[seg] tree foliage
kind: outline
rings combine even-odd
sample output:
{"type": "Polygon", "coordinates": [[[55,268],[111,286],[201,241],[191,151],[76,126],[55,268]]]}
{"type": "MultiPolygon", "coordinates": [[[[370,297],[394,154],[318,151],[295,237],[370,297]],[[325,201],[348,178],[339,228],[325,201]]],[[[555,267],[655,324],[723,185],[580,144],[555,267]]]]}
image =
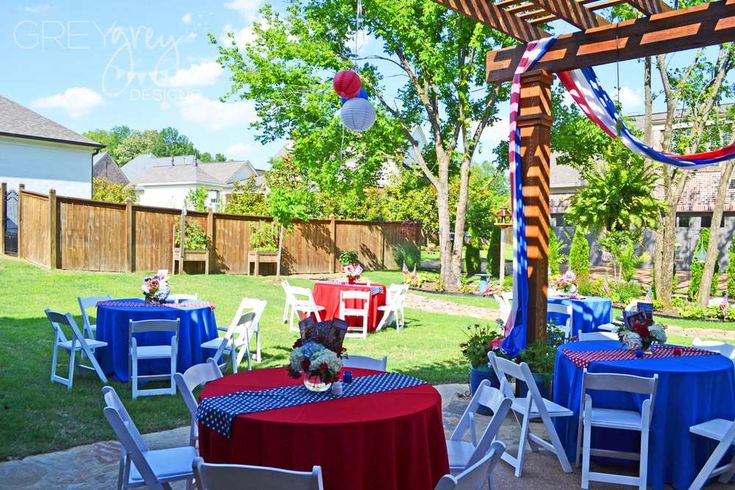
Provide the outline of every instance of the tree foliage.
{"type": "Polygon", "coordinates": [[[727,295],[731,298],[735,297],[735,238],[730,241],[728,252],[727,280],[727,295]]]}
{"type": "Polygon", "coordinates": [[[123,184],[116,183],[104,178],[94,177],[92,186],[93,190],[92,199],[97,201],[101,201],[117,203],[124,203],[129,197],[132,202],[136,202],[137,198],[135,191],[132,187],[128,187],[123,184]]]}
{"type": "Polygon", "coordinates": [[[187,209],[188,209],[200,212],[205,212],[207,209],[207,205],[208,191],[205,187],[201,186],[197,186],[196,188],[190,190],[187,194],[185,202],[187,209]]]}
{"type": "Polygon", "coordinates": [[[245,181],[239,182],[235,182],[232,192],[227,198],[225,209],[226,213],[243,215],[268,216],[269,212],[266,199],[266,195],[261,188],[257,185],[255,177],[251,176],[245,181]]]}
{"type": "Polygon", "coordinates": [[[589,277],[590,271],[590,249],[586,231],[581,226],[577,226],[575,229],[571,244],[569,258],[569,266],[579,279],[585,279],[589,277]]]}
{"type": "MultiPolygon", "coordinates": [[[[709,246],[710,236],[710,229],[704,227],[700,232],[695,248],[693,252],[690,267],[690,279],[689,286],[687,290],[687,294],[691,300],[697,298],[700,288],[704,267],[704,261],[700,261],[698,255],[702,253],[706,254],[709,246]]],[[[710,287],[710,295],[716,295],[718,287],[718,281],[712,280],[710,287]]],[[[715,277],[719,277],[719,262],[715,261],[715,277]]]]}

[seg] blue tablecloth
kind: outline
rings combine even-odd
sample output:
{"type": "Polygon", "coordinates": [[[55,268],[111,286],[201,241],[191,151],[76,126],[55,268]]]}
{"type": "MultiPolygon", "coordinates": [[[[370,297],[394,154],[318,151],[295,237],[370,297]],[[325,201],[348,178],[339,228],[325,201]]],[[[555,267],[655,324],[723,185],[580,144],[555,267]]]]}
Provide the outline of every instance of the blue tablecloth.
{"type": "MultiPolygon", "coordinates": [[[[193,365],[207,361],[201,345],[205,341],[215,338],[218,334],[214,311],[209,307],[187,307],[185,302],[175,307],[167,306],[98,306],[96,320],[96,339],[108,342],[108,348],[96,350],[98,360],[104,372],[123,382],[128,382],[129,321],[152,319],[180,319],[177,362],[177,371],[182,372],[193,365]]],[[[170,369],[167,360],[139,361],[139,374],[153,374],[159,372],[166,372],[170,369]]],[[[171,334],[159,333],[136,334],[140,346],[167,342],[171,334]]],[[[119,301],[141,303],[145,302],[140,299],[127,299],[119,301]]]]}
{"type": "MultiPolygon", "coordinates": [[[[735,371],[732,361],[720,355],[684,357],[591,362],[588,372],[608,372],[650,377],[655,373],[660,374],[654,406],[649,453],[649,484],[658,489],[668,484],[678,489],[687,489],[713,450],[716,443],[689,433],[690,426],[715,418],[735,419],[735,371]]],[[[554,401],[573,410],[574,417],[555,419],[555,425],[570,461],[574,461],[576,454],[577,431],[583,370],[575,366],[560,349],[557,353],[554,381],[554,401]]],[[[638,451],[640,436],[638,432],[593,429],[593,447],[638,451]]],[[[595,405],[609,408],[632,409],[640,410],[643,400],[648,396],[611,392],[594,392],[593,397],[595,405]]],[[[587,341],[564,344],[563,348],[578,351],[614,349],[623,348],[617,341],[587,341]]]]}
{"type": "MultiPolygon", "coordinates": [[[[555,304],[572,305],[574,310],[573,329],[572,336],[576,336],[581,332],[589,332],[596,331],[598,326],[612,321],[612,304],[611,299],[593,296],[589,296],[582,299],[575,299],[560,297],[548,297],[548,303],[555,304]]],[[[549,314],[548,318],[554,318],[557,325],[566,323],[566,317],[559,314],[549,314]]]]}

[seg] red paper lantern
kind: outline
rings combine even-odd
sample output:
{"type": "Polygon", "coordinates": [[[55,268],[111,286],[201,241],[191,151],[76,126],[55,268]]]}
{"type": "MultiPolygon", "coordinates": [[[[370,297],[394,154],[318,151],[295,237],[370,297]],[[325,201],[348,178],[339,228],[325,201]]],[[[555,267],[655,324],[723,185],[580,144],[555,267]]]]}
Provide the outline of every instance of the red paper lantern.
{"type": "Polygon", "coordinates": [[[361,88],[361,81],[359,76],[356,72],[349,70],[343,70],[336,74],[333,81],[333,87],[337,94],[341,97],[348,99],[355,97],[359,92],[361,88]]]}

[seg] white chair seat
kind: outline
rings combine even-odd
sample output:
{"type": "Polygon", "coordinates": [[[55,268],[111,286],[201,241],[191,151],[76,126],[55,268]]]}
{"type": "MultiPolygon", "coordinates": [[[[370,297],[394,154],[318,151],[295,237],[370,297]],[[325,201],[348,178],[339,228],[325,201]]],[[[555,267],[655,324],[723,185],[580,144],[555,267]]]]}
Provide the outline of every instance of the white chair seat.
{"type": "MultiPolygon", "coordinates": [[[[555,417],[572,416],[574,412],[549,400],[541,398],[542,399],[547,411],[551,417],[555,417]]],[[[526,415],[527,398],[514,398],[511,410],[526,415]]],[[[527,414],[532,418],[538,417],[539,413],[534,402],[531,408],[531,413],[527,414]]]]}
{"type": "Polygon", "coordinates": [[[607,428],[611,428],[627,430],[634,430],[638,431],[642,430],[642,418],[640,413],[635,411],[624,410],[593,407],[591,411],[591,422],[593,427],[607,428]]]}
{"type": "Polygon", "coordinates": [[[606,324],[598,325],[597,328],[599,330],[613,332],[617,332],[619,328],[619,326],[612,323],[604,323],[606,324]]]}
{"type": "Polygon", "coordinates": [[[360,309],[351,309],[347,308],[342,310],[343,315],[346,316],[363,316],[364,314],[364,310],[360,309]]]}
{"type": "Polygon", "coordinates": [[[733,425],[733,421],[722,419],[715,419],[690,427],[690,432],[705,437],[715,440],[720,441],[723,437],[733,425]]]}
{"type": "Polygon", "coordinates": [[[295,308],[299,310],[316,310],[320,311],[325,310],[325,306],[316,305],[312,305],[305,301],[297,301],[294,305],[295,308]]]}
{"type": "Polygon", "coordinates": [[[396,306],[395,306],[387,304],[386,305],[382,305],[377,308],[380,311],[386,311],[391,310],[396,308],[396,306]]]}
{"type": "Polygon", "coordinates": [[[222,344],[227,342],[226,338],[218,337],[213,339],[212,339],[201,344],[201,347],[205,349],[212,349],[216,350],[219,349],[222,344]]]}
{"type": "MultiPolygon", "coordinates": [[[[108,345],[107,342],[95,340],[87,339],[86,342],[87,346],[91,349],[94,349],[104,347],[108,345]]],[[[68,340],[57,343],[60,347],[68,351],[72,351],[72,340],[68,340]]],[[[74,350],[78,351],[82,349],[82,347],[79,341],[77,341],[74,346],[74,350]]]]}
{"type": "MultiPolygon", "coordinates": [[[[194,447],[189,446],[171,448],[156,450],[151,450],[143,453],[145,458],[153,469],[160,482],[180,480],[192,474],[192,468],[193,460],[198,456],[197,451],[194,447]]],[[[143,479],[135,465],[131,462],[131,468],[129,480],[129,485],[141,486],[145,485],[143,479]]]]}
{"type": "Polygon", "coordinates": [[[464,470],[467,466],[467,464],[474,453],[476,449],[472,443],[467,441],[448,440],[446,441],[448,457],[450,466],[450,470],[455,469],[464,470]]]}
{"type": "Polygon", "coordinates": [[[151,346],[141,346],[137,347],[137,359],[147,359],[168,358],[172,358],[172,349],[170,345],[155,345],[151,346]]]}

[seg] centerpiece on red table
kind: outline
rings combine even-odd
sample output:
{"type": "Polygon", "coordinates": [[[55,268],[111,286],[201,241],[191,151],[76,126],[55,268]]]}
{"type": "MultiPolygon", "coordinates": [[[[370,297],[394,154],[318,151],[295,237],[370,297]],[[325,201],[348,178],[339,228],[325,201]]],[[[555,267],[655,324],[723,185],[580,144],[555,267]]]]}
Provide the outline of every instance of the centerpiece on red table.
{"type": "Polygon", "coordinates": [[[364,270],[358,259],[358,254],[354,251],[345,251],[340,254],[338,260],[343,265],[343,269],[349,284],[353,284],[357,282],[361,276],[361,275],[364,270]]]}
{"type": "Polygon", "coordinates": [[[343,346],[344,339],[348,325],[345,321],[337,319],[318,323],[311,318],[299,322],[301,337],[294,343],[289,362],[288,371],[292,378],[302,377],[304,385],[309,391],[322,392],[329,390],[333,382],[338,381],[340,372],[343,366],[342,356],[346,351],[343,346]]]}
{"type": "Polygon", "coordinates": [[[146,304],[147,303],[164,303],[166,300],[170,292],[170,288],[167,281],[166,277],[161,275],[155,275],[153,276],[148,276],[143,279],[143,283],[141,289],[144,294],[146,304]]]}
{"type": "Polygon", "coordinates": [[[621,342],[629,349],[635,351],[641,350],[645,354],[650,354],[653,343],[664,344],[667,340],[667,336],[663,325],[653,323],[653,317],[645,312],[639,312],[625,317],[624,326],[620,327],[618,331],[618,336],[621,342]]]}
{"type": "Polygon", "coordinates": [[[555,283],[554,287],[556,291],[568,296],[572,296],[576,295],[577,289],[576,275],[570,268],[566,273],[558,278],[555,283]]]}

